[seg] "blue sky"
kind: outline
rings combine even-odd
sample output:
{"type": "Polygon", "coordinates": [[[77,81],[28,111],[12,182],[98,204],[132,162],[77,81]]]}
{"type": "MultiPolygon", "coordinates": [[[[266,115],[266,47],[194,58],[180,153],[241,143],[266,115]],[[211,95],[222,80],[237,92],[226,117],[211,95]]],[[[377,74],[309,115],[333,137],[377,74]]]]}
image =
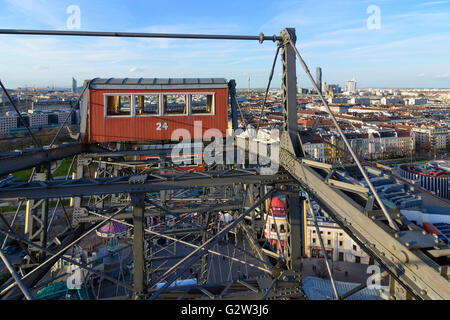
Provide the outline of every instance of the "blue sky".
{"type": "MultiPolygon", "coordinates": [[[[81,9],[80,30],[99,31],[186,33],[257,35],[262,32],[266,35],[278,34],[285,27],[296,27],[298,47],[313,74],[317,66],[322,66],[324,82],[344,85],[345,81],[355,77],[359,87],[429,87],[450,88],[450,1],[349,0],[345,1],[330,0],[276,1],[263,0],[253,1],[240,0],[214,1],[155,1],[21,0],[0,0],[0,28],[67,30],[68,6],[75,5],[81,9]],[[368,29],[367,22],[371,14],[366,11],[371,4],[380,7],[380,29],[368,29]]],[[[74,76],[81,86],[83,80],[98,77],[223,77],[237,80],[238,87],[246,88],[249,75],[252,87],[266,87],[276,47],[273,42],[195,40],[26,36],[0,35],[0,77],[7,87],[51,85],[69,87],[74,76]]],[[[298,63],[297,65],[298,87],[311,87],[298,63]]],[[[278,60],[272,87],[280,87],[281,64],[278,60]]]]}

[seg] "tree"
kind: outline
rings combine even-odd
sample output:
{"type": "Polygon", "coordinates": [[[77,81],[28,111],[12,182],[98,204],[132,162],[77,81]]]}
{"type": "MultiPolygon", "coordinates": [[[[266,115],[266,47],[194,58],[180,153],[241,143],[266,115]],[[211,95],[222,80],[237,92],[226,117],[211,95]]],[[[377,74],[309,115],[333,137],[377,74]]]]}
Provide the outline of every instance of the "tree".
{"type": "Polygon", "coordinates": [[[2,140],[4,141],[0,141],[0,152],[5,152],[12,151],[14,147],[14,145],[12,141],[10,140],[2,140]]]}

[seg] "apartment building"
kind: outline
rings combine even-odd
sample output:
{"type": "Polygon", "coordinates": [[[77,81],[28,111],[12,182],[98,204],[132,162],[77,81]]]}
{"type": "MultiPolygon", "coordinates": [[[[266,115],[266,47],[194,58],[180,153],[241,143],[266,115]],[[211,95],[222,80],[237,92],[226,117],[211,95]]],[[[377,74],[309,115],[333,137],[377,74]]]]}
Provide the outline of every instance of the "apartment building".
{"type": "Polygon", "coordinates": [[[30,127],[44,127],[48,125],[48,114],[42,113],[29,113],[28,115],[30,127]]]}
{"type": "MultiPolygon", "coordinates": [[[[366,264],[374,264],[373,259],[368,256],[337,224],[325,218],[318,218],[319,222],[320,232],[328,258],[334,261],[339,261],[366,264]]],[[[305,254],[309,257],[313,257],[318,258],[323,256],[318,235],[314,223],[312,219],[308,217],[306,231],[306,239],[305,254]]]]}
{"type": "Polygon", "coordinates": [[[9,129],[16,128],[17,128],[17,116],[13,116],[3,115],[5,116],[0,116],[0,135],[5,136],[7,136],[9,132],[9,129]]]}
{"type": "MultiPolygon", "coordinates": [[[[367,133],[345,133],[346,137],[355,153],[360,157],[364,159],[374,159],[382,157],[397,156],[408,156],[415,152],[415,147],[414,138],[408,131],[396,131],[393,129],[369,129],[367,133]]],[[[334,135],[325,134],[321,137],[330,143],[323,143],[320,138],[315,138],[310,142],[303,144],[304,149],[307,154],[313,158],[319,161],[333,164],[343,162],[350,157],[347,152],[342,151],[347,149],[342,139],[334,135]]]]}
{"type": "Polygon", "coordinates": [[[413,128],[412,131],[417,149],[427,150],[431,150],[435,149],[440,150],[444,150],[447,148],[449,136],[448,133],[448,126],[439,126],[425,126],[413,128]]]}

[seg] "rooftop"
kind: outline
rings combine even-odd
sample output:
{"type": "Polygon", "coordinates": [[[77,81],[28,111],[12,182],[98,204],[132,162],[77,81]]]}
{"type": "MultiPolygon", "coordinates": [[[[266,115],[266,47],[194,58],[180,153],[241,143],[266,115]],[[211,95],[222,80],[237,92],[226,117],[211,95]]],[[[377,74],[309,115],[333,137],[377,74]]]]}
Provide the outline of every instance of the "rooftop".
{"type": "MultiPolygon", "coordinates": [[[[331,300],[335,299],[335,297],[331,282],[329,279],[323,279],[315,277],[307,277],[302,281],[303,289],[308,299],[313,300],[331,300]]],[[[347,300],[385,300],[386,294],[384,290],[382,290],[365,288],[345,299],[347,300]]],[[[339,281],[335,281],[336,288],[339,295],[349,291],[359,285],[358,283],[352,283],[339,281]]]]}
{"type": "Polygon", "coordinates": [[[442,160],[434,160],[436,161],[431,161],[424,163],[418,163],[399,166],[404,170],[413,173],[426,176],[439,177],[450,177],[450,161],[442,160]]]}
{"type": "Polygon", "coordinates": [[[131,88],[135,86],[146,89],[146,85],[149,88],[157,88],[161,86],[212,86],[227,87],[227,80],[224,78],[96,78],[90,81],[90,89],[117,88],[125,86],[127,88],[131,88]]]}

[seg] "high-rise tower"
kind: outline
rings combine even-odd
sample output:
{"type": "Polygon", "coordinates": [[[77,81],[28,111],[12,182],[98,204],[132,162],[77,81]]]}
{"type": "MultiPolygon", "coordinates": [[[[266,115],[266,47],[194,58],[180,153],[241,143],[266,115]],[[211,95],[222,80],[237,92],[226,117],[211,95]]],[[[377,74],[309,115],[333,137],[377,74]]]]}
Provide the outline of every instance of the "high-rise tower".
{"type": "Polygon", "coordinates": [[[347,82],[346,91],[350,93],[351,94],[355,94],[356,92],[356,80],[353,78],[352,80],[348,80],[347,82]]]}
{"type": "Polygon", "coordinates": [[[319,67],[317,67],[316,70],[316,83],[319,89],[320,93],[322,93],[322,69],[319,67]]]}
{"type": "Polygon", "coordinates": [[[77,82],[73,77],[72,79],[72,93],[75,93],[77,90],[77,82]]]}

